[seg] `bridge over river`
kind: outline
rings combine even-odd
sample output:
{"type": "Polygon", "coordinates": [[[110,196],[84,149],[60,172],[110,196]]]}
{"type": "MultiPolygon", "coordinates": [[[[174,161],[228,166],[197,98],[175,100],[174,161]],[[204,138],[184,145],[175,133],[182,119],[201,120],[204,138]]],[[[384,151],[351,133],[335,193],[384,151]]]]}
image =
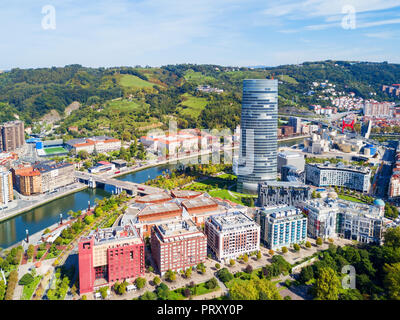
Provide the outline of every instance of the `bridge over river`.
{"type": "Polygon", "coordinates": [[[140,196],[151,194],[158,193],[163,191],[163,189],[149,186],[132,182],[119,180],[114,178],[104,177],[105,176],[91,174],[84,172],[75,171],[75,176],[79,182],[87,184],[90,188],[94,188],[99,187],[103,188],[107,191],[114,194],[118,194],[125,190],[129,195],[142,195],[140,196]]]}

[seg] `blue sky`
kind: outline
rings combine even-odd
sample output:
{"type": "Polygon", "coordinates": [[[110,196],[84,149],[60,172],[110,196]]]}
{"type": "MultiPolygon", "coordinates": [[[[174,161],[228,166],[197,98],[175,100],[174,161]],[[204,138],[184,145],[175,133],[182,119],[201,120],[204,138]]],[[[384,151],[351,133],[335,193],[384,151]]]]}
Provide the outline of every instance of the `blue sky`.
{"type": "Polygon", "coordinates": [[[60,66],[76,63],[93,67],[148,65],[155,66],[179,63],[207,63],[236,66],[265,65],[271,66],[329,59],[400,62],[400,0],[185,0],[44,0],[2,0],[0,4],[0,69],[60,66]],[[56,30],[46,30],[42,29],[42,8],[47,4],[55,7],[56,30]],[[348,5],[355,9],[355,29],[344,29],[341,22],[347,15],[341,10],[348,5]]]}

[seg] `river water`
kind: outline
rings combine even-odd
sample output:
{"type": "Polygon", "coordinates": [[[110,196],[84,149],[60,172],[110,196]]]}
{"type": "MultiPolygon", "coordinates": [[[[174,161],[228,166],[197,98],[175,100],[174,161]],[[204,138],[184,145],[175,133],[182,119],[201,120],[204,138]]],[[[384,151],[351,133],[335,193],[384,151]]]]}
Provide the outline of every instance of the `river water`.
{"type": "MultiPolygon", "coordinates": [[[[42,230],[58,222],[60,218],[60,212],[65,219],[67,216],[67,212],[71,210],[76,211],[87,208],[89,200],[93,207],[96,198],[101,199],[110,195],[108,192],[98,188],[93,190],[89,188],[60,198],[7,220],[0,222],[0,248],[6,248],[15,244],[25,238],[27,229],[29,230],[29,234],[33,234],[42,230]]],[[[118,177],[117,179],[139,183],[144,183],[149,179],[153,179],[161,174],[165,171],[173,170],[178,164],[169,164],[149,168],[122,176],[118,177]]],[[[279,146],[290,146],[299,143],[302,139],[299,140],[292,140],[279,143],[279,146]]]]}

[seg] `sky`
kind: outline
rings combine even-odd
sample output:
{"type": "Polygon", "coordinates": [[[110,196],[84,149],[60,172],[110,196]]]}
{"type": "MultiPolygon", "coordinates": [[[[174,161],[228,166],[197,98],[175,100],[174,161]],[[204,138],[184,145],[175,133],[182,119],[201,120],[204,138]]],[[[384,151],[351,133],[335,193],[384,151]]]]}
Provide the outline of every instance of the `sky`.
{"type": "Polygon", "coordinates": [[[368,61],[400,63],[400,0],[160,0],[0,0],[0,70],[8,70],[12,68],[35,68],[79,64],[90,67],[100,67],[145,65],[156,66],[181,63],[214,64],[229,66],[270,66],[301,63],[305,61],[338,60],[368,61]]]}

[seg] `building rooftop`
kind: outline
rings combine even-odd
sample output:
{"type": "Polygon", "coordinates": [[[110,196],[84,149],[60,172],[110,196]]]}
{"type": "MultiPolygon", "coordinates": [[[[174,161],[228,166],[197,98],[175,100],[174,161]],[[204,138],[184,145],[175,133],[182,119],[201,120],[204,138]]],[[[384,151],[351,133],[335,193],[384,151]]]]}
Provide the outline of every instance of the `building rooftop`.
{"type": "Polygon", "coordinates": [[[97,245],[106,244],[120,241],[124,240],[137,239],[136,243],[142,243],[143,241],[139,235],[135,227],[127,225],[101,229],[93,231],[87,236],[81,238],[81,241],[90,240],[94,237],[94,244],[97,245]]]}
{"type": "Polygon", "coordinates": [[[41,172],[46,172],[54,170],[71,166],[74,166],[70,163],[66,162],[58,162],[58,163],[54,161],[46,161],[42,162],[36,163],[33,165],[33,167],[41,172]]]}
{"type": "Polygon", "coordinates": [[[174,198],[193,198],[202,195],[202,192],[189,190],[173,190],[172,189],[171,194],[174,198]]]}
{"type": "Polygon", "coordinates": [[[140,197],[138,197],[134,200],[138,203],[150,203],[157,202],[168,201],[172,199],[170,195],[165,192],[159,192],[161,193],[157,193],[144,196],[140,197]]]}
{"type": "Polygon", "coordinates": [[[211,216],[208,221],[210,221],[215,227],[221,231],[226,231],[234,229],[242,228],[247,227],[256,226],[255,222],[247,216],[241,212],[234,211],[236,212],[229,212],[211,216]]]}
{"type": "Polygon", "coordinates": [[[198,198],[190,199],[182,201],[182,205],[186,208],[189,209],[196,208],[200,208],[206,206],[217,206],[218,204],[212,198],[204,197],[196,197],[198,198]]]}
{"type": "Polygon", "coordinates": [[[259,183],[260,186],[264,186],[281,187],[307,187],[305,184],[299,181],[265,181],[259,183]]]}
{"type": "Polygon", "coordinates": [[[185,219],[187,220],[182,220],[175,222],[166,223],[155,226],[156,229],[161,236],[162,240],[165,242],[181,240],[187,237],[196,233],[201,233],[201,232],[193,221],[189,219],[185,219]]]}
{"type": "Polygon", "coordinates": [[[152,204],[147,206],[142,210],[140,211],[139,216],[141,217],[149,215],[165,213],[172,212],[177,210],[182,211],[182,209],[179,205],[174,202],[164,202],[166,203],[156,204],[152,204]]]}
{"type": "Polygon", "coordinates": [[[295,219],[301,218],[305,218],[299,209],[293,206],[280,206],[272,208],[264,207],[260,209],[260,213],[264,214],[276,221],[289,221],[295,219]]]}
{"type": "Polygon", "coordinates": [[[337,163],[338,164],[333,164],[328,161],[324,162],[326,163],[320,164],[321,163],[306,164],[309,166],[314,166],[320,169],[326,169],[341,170],[354,171],[364,173],[370,173],[370,171],[371,171],[369,167],[355,166],[349,165],[345,165],[341,162],[337,163]]]}

